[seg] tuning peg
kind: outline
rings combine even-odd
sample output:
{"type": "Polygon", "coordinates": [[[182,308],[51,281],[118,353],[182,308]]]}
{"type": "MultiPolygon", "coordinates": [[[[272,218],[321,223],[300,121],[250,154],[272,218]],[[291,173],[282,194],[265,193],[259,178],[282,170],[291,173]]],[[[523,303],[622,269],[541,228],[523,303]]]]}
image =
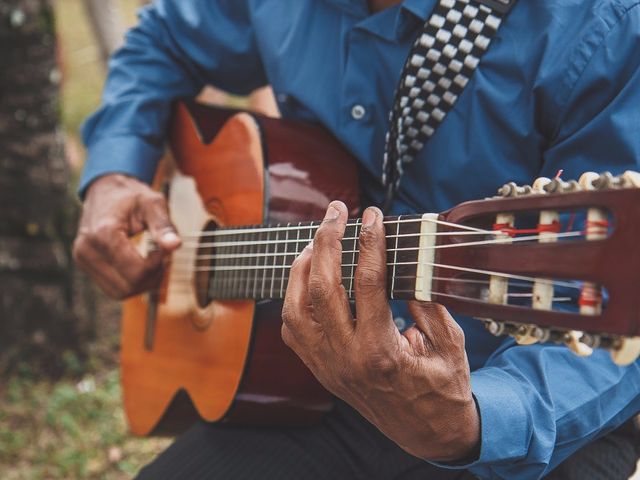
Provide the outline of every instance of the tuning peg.
{"type": "Polygon", "coordinates": [[[593,185],[595,189],[601,190],[606,189],[615,188],[619,185],[620,181],[620,177],[615,177],[609,172],[604,172],[598,176],[598,178],[593,181],[593,185]]]}
{"type": "Polygon", "coordinates": [[[580,340],[582,343],[593,349],[597,348],[601,345],[602,341],[601,337],[599,335],[595,334],[583,333],[583,334],[580,340]]]}
{"type": "Polygon", "coordinates": [[[539,340],[534,334],[533,330],[537,327],[530,325],[520,325],[516,332],[511,335],[516,341],[519,345],[529,345],[537,343],[539,340]]]}
{"type": "Polygon", "coordinates": [[[537,327],[534,327],[532,331],[532,335],[536,338],[538,342],[543,343],[548,342],[551,338],[552,333],[550,329],[536,326],[537,327]]]}
{"type": "Polygon", "coordinates": [[[584,172],[581,176],[578,182],[581,188],[585,190],[594,190],[594,183],[599,177],[598,173],[592,172],[584,172]]]}
{"type": "Polygon", "coordinates": [[[593,349],[582,341],[583,332],[577,331],[574,330],[566,333],[564,342],[567,347],[573,351],[576,355],[581,356],[588,356],[593,353],[593,349]]]}
{"type": "Polygon", "coordinates": [[[628,188],[640,188],[640,173],[633,171],[625,171],[621,178],[621,186],[628,188]]]}
{"type": "Polygon", "coordinates": [[[553,178],[544,188],[547,193],[561,193],[578,191],[581,188],[578,182],[574,180],[565,181],[559,178],[553,178]]]}
{"type": "Polygon", "coordinates": [[[545,187],[550,184],[552,180],[546,177],[538,177],[533,183],[532,188],[533,192],[538,193],[546,193],[546,189],[545,187]]]}
{"type": "Polygon", "coordinates": [[[498,189],[498,195],[502,197],[513,197],[525,195],[532,193],[533,191],[532,187],[528,185],[519,186],[514,182],[509,182],[498,189]]]}
{"type": "Polygon", "coordinates": [[[626,338],[621,338],[615,347],[611,348],[611,355],[614,362],[615,363],[620,366],[625,366],[634,362],[640,355],[640,337],[630,337],[626,338]]]}
{"type": "Polygon", "coordinates": [[[487,319],[485,322],[485,327],[488,332],[495,336],[500,336],[505,334],[505,323],[499,322],[493,320],[487,319]]]}

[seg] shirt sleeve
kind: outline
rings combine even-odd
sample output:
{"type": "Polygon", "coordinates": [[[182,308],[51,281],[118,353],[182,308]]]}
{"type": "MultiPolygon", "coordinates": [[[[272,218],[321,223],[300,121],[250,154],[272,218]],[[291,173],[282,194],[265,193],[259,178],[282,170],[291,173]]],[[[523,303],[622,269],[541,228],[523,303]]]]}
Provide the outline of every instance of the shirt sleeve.
{"type": "Polygon", "coordinates": [[[173,99],[196,96],[207,83],[235,94],[245,94],[267,83],[255,40],[245,0],[159,0],[140,11],[139,24],[127,34],[125,45],[112,57],[101,108],[87,120],[82,129],[82,137],[88,149],[88,158],[80,183],[81,196],[92,181],[103,174],[116,172],[128,174],[146,182],[151,182],[162,153],[166,128],[173,99]]]}
{"type": "MultiPolygon", "coordinates": [[[[584,445],[611,431],[640,410],[640,360],[627,367],[616,367],[607,352],[598,350],[589,358],[577,357],[565,347],[552,345],[517,346],[513,340],[507,339],[482,368],[472,373],[471,382],[481,419],[481,450],[478,460],[468,465],[443,466],[447,468],[465,468],[482,478],[498,478],[539,479],[584,445]]],[[[614,17],[601,19],[599,26],[578,48],[562,82],[548,87],[555,88],[560,107],[557,112],[555,133],[543,155],[543,175],[553,176],[562,168],[564,178],[577,178],[585,171],[622,173],[625,169],[640,170],[640,56],[636,53],[640,40],[640,3],[635,1],[627,8],[620,7],[614,17]]]]}

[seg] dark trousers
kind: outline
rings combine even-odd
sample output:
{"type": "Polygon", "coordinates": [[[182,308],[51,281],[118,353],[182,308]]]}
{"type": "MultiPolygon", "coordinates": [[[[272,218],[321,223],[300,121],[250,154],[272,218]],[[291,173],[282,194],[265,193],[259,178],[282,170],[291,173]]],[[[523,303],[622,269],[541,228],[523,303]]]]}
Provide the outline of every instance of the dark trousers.
{"type": "MultiPolygon", "coordinates": [[[[338,401],[335,409],[324,418],[321,424],[310,428],[255,428],[198,423],[175,441],[173,445],[139,473],[139,480],[263,479],[268,480],[304,479],[317,480],[365,479],[370,480],[412,479],[431,480],[467,480],[476,478],[468,472],[439,469],[406,453],[383,435],[346,404],[338,401]]],[[[636,439],[629,437],[630,442],[624,437],[598,447],[601,442],[595,442],[597,456],[591,452],[583,458],[577,458],[574,468],[569,460],[558,469],[556,479],[605,480],[627,480],[633,471],[637,460],[636,439]]]]}

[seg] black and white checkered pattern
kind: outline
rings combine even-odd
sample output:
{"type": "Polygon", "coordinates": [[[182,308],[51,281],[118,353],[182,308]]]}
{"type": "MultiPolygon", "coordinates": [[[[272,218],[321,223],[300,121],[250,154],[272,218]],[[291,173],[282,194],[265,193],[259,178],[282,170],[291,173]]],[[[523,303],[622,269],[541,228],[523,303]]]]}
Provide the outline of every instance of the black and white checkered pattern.
{"type": "Polygon", "coordinates": [[[455,103],[470,80],[482,56],[486,52],[504,17],[515,0],[439,0],[412,48],[406,62],[395,94],[394,105],[390,115],[390,124],[386,139],[382,181],[388,191],[384,207],[388,209],[402,177],[404,164],[412,161],[427,141],[435,132],[455,103]],[[495,9],[487,5],[498,5],[495,9]]]}

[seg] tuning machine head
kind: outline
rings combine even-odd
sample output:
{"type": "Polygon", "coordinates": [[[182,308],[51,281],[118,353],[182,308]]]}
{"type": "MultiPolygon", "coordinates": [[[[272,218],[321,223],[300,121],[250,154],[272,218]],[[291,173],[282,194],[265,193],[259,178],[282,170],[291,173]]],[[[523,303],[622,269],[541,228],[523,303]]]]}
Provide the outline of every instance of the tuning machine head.
{"type": "Polygon", "coordinates": [[[623,337],[616,340],[613,345],[609,348],[613,360],[617,365],[622,366],[630,365],[640,357],[640,337],[623,337]]]}

